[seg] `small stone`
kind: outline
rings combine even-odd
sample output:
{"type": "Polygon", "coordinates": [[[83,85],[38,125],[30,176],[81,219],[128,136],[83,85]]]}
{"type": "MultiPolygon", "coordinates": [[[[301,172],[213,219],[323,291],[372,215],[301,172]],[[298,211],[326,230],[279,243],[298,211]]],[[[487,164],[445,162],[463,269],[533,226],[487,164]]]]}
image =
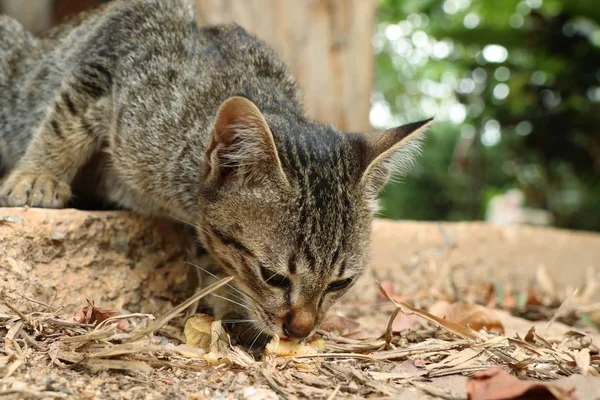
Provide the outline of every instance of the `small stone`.
{"type": "Polygon", "coordinates": [[[64,240],[67,236],[68,235],[64,232],[59,230],[54,230],[51,237],[54,240],[64,240]]]}
{"type": "Polygon", "coordinates": [[[0,222],[11,223],[21,223],[23,220],[24,219],[20,216],[14,215],[5,215],[0,218],[0,222]]]}
{"type": "Polygon", "coordinates": [[[21,381],[16,381],[12,384],[11,389],[11,390],[20,391],[25,390],[27,386],[25,382],[21,381]]]}

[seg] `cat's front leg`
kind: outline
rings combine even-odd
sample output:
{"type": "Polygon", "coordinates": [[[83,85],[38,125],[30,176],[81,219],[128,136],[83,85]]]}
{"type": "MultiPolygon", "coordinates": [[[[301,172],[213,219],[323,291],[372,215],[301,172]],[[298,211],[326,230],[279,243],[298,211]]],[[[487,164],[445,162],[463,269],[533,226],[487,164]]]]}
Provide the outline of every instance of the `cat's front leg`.
{"type": "Polygon", "coordinates": [[[108,92],[108,74],[104,68],[96,65],[81,68],[64,82],[39,129],[34,135],[24,155],[15,168],[9,175],[0,189],[0,205],[13,207],[26,205],[34,207],[53,208],[63,208],[71,197],[71,184],[77,173],[100,147],[100,139],[97,124],[99,105],[108,100],[106,96],[108,92]]]}

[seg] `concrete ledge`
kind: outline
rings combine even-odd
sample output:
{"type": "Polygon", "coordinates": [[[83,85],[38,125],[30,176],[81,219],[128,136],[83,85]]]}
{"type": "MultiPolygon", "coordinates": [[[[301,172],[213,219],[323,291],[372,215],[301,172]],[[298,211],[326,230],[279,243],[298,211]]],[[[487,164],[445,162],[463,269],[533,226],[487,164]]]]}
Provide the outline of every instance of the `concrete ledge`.
{"type": "Polygon", "coordinates": [[[169,306],[172,295],[185,296],[188,291],[187,274],[189,267],[185,264],[186,238],[181,228],[167,221],[148,219],[125,212],[92,212],[69,209],[59,210],[0,208],[0,297],[25,310],[40,307],[27,300],[23,296],[50,304],[72,308],[82,304],[87,297],[104,307],[124,308],[130,311],[157,312],[169,306]]]}
{"type": "MultiPolygon", "coordinates": [[[[125,212],[95,212],[75,210],[57,210],[0,208],[0,297],[25,311],[39,307],[24,297],[56,306],[65,306],[69,311],[89,298],[103,306],[152,313],[158,313],[190,294],[191,267],[185,264],[185,254],[190,242],[182,228],[168,221],[145,218],[125,212]]],[[[420,269],[452,268],[474,280],[507,280],[525,285],[533,277],[538,266],[543,264],[553,278],[567,285],[578,285],[584,282],[589,269],[600,267],[600,235],[543,228],[523,227],[498,228],[481,223],[450,223],[398,222],[381,220],[375,222],[373,228],[372,270],[347,298],[374,299],[376,291],[374,280],[392,279],[401,283],[407,279],[420,280],[420,269]]]]}

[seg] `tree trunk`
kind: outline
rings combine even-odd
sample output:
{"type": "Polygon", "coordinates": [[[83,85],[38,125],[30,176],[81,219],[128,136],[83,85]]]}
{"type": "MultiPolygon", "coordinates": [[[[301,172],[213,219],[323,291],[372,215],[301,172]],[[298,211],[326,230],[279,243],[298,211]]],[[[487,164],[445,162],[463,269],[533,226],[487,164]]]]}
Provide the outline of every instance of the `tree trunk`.
{"type": "MultiPolygon", "coordinates": [[[[310,116],[320,122],[331,123],[346,131],[368,131],[370,127],[369,121],[370,99],[373,86],[373,58],[371,40],[376,4],[375,0],[195,0],[200,24],[236,22],[273,46],[286,62],[301,86],[306,107],[310,116]]],[[[5,12],[14,16],[32,31],[38,31],[66,17],[103,2],[99,0],[0,0],[5,12]]]]}
{"type": "Polygon", "coordinates": [[[34,32],[38,32],[51,26],[52,20],[53,0],[0,0],[0,12],[8,15],[16,19],[28,30],[34,32]]]}
{"type": "Polygon", "coordinates": [[[332,123],[344,130],[365,131],[370,129],[369,119],[370,99],[373,86],[373,60],[371,40],[376,2],[368,0],[196,0],[198,19],[201,24],[236,22],[273,46],[288,64],[302,89],[307,110],[312,117],[321,122],[332,123]]]}

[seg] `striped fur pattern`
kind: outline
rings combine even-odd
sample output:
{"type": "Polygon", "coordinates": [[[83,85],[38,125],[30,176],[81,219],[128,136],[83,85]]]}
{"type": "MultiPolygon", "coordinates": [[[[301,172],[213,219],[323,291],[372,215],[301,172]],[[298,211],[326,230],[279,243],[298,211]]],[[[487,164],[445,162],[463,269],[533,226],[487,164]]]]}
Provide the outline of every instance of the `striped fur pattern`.
{"type": "MultiPolygon", "coordinates": [[[[0,173],[4,174],[0,202],[6,206],[30,206],[58,208],[73,204],[73,200],[92,199],[147,215],[165,215],[197,226],[197,238],[213,260],[208,272],[235,276],[235,306],[216,297],[212,304],[218,317],[236,315],[250,322],[253,341],[259,333],[301,339],[313,334],[327,309],[360,277],[367,265],[370,229],[377,194],[393,173],[412,164],[420,134],[429,120],[374,134],[340,133],[335,127],[312,122],[303,111],[297,86],[281,61],[269,47],[236,25],[198,27],[190,0],[117,0],[37,37],[25,31],[16,21],[0,16],[0,173]]],[[[204,274],[203,285],[215,278],[204,274]]]]}

